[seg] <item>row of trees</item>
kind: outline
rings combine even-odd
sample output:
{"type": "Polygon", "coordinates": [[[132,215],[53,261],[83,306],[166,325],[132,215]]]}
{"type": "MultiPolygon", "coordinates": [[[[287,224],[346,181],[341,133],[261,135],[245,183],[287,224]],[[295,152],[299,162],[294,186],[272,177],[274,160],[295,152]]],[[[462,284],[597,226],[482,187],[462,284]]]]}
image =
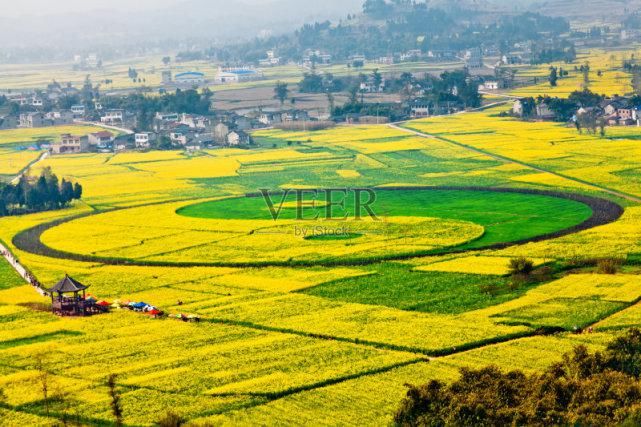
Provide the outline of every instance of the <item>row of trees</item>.
{"type": "Polygon", "coordinates": [[[590,353],[585,346],[580,346],[543,372],[529,375],[521,371],[503,373],[498,367],[492,366],[477,370],[462,369],[460,379],[449,385],[439,381],[433,381],[421,386],[411,386],[395,417],[395,424],[405,426],[447,426],[554,425],[641,425],[641,331],[633,329],[609,344],[605,352],[590,353]]]}
{"type": "Polygon", "coordinates": [[[51,168],[46,168],[38,178],[34,179],[25,174],[20,179],[17,184],[6,184],[0,187],[0,216],[16,215],[41,211],[59,209],[67,206],[74,200],[79,200],[82,196],[82,186],[77,183],[73,183],[64,179],[60,181],[56,175],[52,173],[51,168]]]}

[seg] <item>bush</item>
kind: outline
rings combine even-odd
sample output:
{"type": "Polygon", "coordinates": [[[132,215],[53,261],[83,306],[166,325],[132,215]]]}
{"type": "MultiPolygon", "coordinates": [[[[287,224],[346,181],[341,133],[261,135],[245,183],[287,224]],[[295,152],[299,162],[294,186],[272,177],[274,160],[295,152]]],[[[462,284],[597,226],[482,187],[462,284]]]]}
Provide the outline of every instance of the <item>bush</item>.
{"type": "Polygon", "coordinates": [[[529,276],[533,272],[534,268],[534,262],[524,257],[518,257],[520,258],[511,259],[509,267],[510,274],[513,276],[529,276]]]}
{"type": "Polygon", "coordinates": [[[622,264],[622,260],[611,258],[605,258],[603,259],[598,259],[597,264],[598,272],[602,274],[616,274],[622,264]]]}
{"type": "Polygon", "coordinates": [[[156,423],[157,426],[162,427],[178,427],[182,426],[186,421],[181,417],[173,412],[169,411],[156,423]]]}
{"type": "Polygon", "coordinates": [[[420,387],[411,386],[394,417],[395,424],[401,426],[483,426],[508,425],[637,425],[641,403],[641,331],[632,328],[628,333],[609,344],[604,353],[591,354],[585,346],[576,347],[573,352],[563,356],[561,361],[539,374],[528,375],[520,371],[504,373],[497,367],[491,366],[478,370],[462,369],[460,379],[449,385],[434,380],[420,387]]]}

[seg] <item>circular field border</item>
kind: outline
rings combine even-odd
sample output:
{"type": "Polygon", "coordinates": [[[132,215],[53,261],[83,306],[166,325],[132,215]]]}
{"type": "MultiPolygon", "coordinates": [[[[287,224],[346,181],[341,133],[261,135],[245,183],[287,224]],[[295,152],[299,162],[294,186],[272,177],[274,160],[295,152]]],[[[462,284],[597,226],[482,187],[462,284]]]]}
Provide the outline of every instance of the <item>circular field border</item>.
{"type": "MultiPolygon", "coordinates": [[[[532,242],[539,242],[565,236],[614,222],[623,215],[624,209],[616,203],[606,199],[579,194],[542,190],[510,188],[441,186],[437,187],[417,186],[395,186],[391,187],[373,188],[377,191],[406,191],[410,190],[431,191],[470,191],[508,193],[549,196],[583,203],[592,209],[592,216],[580,224],[558,231],[516,241],[494,244],[471,249],[442,249],[419,254],[390,255],[389,257],[379,257],[375,259],[368,259],[344,261],[315,261],[215,262],[207,263],[197,262],[193,263],[175,262],[143,261],[121,258],[114,258],[70,253],[54,249],[42,243],[41,237],[47,230],[72,221],[113,211],[92,212],[41,224],[17,234],[12,241],[16,248],[25,252],[52,258],[109,265],[128,266],[187,267],[236,267],[240,268],[263,267],[287,267],[300,266],[304,267],[323,266],[327,267],[368,265],[385,261],[404,260],[424,256],[443,254],[452,254],[483,250],[501,249],[532,242]]],[[[262,197],[262,193],[249,193],[242,197],[262,197]]],[[[169,201],[153,204],[157,205],[175,202],[169,201]]],[[[118,209],[123,210],[141,207],[140,206],[118,209]]]]}

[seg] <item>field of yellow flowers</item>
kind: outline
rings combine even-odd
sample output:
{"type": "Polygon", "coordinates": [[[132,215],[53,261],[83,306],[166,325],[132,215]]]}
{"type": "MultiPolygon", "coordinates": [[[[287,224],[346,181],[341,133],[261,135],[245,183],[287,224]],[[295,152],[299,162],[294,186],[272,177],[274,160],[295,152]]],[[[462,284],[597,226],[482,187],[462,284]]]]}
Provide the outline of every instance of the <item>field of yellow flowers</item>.
{"type": "MultiPolygon", "coordinates": [[[[505,369],[542,370],[578,343],[600,350],[620,330],[640,324],[641,276],[641,209],[633,197],[641,197],[641,147],[636,129],[607,129],[605,139],[552,123],[530,123],[497,116],[508,107],[410,122],[405,126],[431,136],[423,137],[386,126],[346,126],[315,132],[258,131],[255,135],[263,147],[251,150],[223,149],[188,155],[178,151],[54,156],[36,164],[31,175],[48,166],[60,176],[83,184],[83,200],[64,210],[0,219],[0,240],[47,287],[68,274],[87,285],[96,299],[144,301],[172,314],[199,315],[200,323],[186,323],[170,317],[158,319],[116,308],[110,314],[80,319],[59,318],[49,313],[49,302],[20,280],[0,257],[0,424],[50,426],[66,419],[88,425],[113,423],[106,377],[115,373],[126,425],[153,425],[170,409],[194,425],[303,424],[326,425],[389,424],[408,383],[456,379],[460,367],[480,367],[493,363],[505,369]],[[489,232],[487,228],[473,222],[414,217],[389,217],[384,225],[367,220],[351,226],[352,233],[366,235],[364,240],[310,240],[276,231],[273,220],[200,218],[177,213],[183,207],[239,196],[262,189],[342,187],[447,186],[506,187],[573,192],[609,198],[625,206],[625,213],[615,222],[561,237],[513,246],[360,265],[322,266],[313,263],[326,257],[344,258],[356,254],[380,255],[405,249],[456,245],[489,232]],[[42,233],[41,243],[60,252],[104,257],[105,261],[66,259],[15,245],[14,238],[32,227],[70,219],[42,233]],[[526,257],[548,273],[535,282],[512,287],[508,276],[511,259],[526,257]],[[303,266],[232,266],[232,261],[272,261],[297,257],[313,262],[303,266]],[[616,275],[604,274],[595,267],[594,259],[617,257],[624,264],[616,275]],[[206,261],[213,258],[230,261],[230,266],[177,266],[170,263],[206,261]],[[105,262],[119,258],[139,261],[139,266],[105,262]],[[46,399],[41,391],[44,374],[50,391],[46,399]],[[593,328],[594,333],[574,334],[581,328],[593,328]],[[630,195],[627,200],[604,190],[630,195]]],[[[629,85],[613,68],[628,54],[593,52],[588,58],[594,72],[593,86],[617,94],[629,85]]],[[[14,175],[33,160],[33,155],[0,150],[0,175],[14,175]]],[[[581,83],[572,75],[560,83],[558,95],[581,83]]],[[[36,136],[0,136],[7,145],[25,142],[36,136]]],[[[542,85],[523,89],[523,93],[547,93],[542,85]]],[[[544,76],[546,70],[528,70],[544,76]]]]}

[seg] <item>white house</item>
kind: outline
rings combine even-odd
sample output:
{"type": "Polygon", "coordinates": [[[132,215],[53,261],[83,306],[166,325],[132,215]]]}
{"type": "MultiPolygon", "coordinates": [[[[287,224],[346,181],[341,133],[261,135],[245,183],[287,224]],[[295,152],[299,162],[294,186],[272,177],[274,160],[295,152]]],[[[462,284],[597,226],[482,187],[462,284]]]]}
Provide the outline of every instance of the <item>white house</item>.
{"type": "Polygon", "coordinates": [[[411,105],[410,110],[410,114],[412,118],[420,118],[429,117],[430,113],[430,107],[428,103],[424,102],[416,101],[411,105]]]}
{"type": "Polygon", "coordinates": [[[104,116],[101,117],[101,122],[107,124],[113,124],[122,123],[124,119],[124,111],[122,110],[109,110],[107,111],[106,111],[104,116]]]}
{"type": "Polygon", "coordinates": [[[79,105],[73,105],[71,108],[71,110],[74,115],[74,116],[79,117],[84,116],[86,112],[86,109],[84,105],[79,105]]]}
{"type": "Polygon", "coordinates": [[[249,137],[245,132],[239,131],[233,131],[228,134],[227,138],[227,142],[229,146],[233,146],[244,145],[249,144],[249,137]]]}
{"type": "Polygon", "coordinates": [[[90,145],[101,147],[105,147],[111,144],[114,140],[114,134],[108,131],[99,131],[101,132],[92,133],[88,135],[88,141],[90,145]]]}
{"type": "Polygon", "coordinates": [[[151,144],[155,139],[156,134],[151,133],[148,132],[144,133],[136,133],[135,136],[135,147],[144,149],[149,148],[151,144]]]}
{"type": "Polygon", "coordinates": [[[495,91],[499,89],[499,82],[497,81],[487,81],[485,82],[479,86],[478,90],[481,91],[495,91]]]}

